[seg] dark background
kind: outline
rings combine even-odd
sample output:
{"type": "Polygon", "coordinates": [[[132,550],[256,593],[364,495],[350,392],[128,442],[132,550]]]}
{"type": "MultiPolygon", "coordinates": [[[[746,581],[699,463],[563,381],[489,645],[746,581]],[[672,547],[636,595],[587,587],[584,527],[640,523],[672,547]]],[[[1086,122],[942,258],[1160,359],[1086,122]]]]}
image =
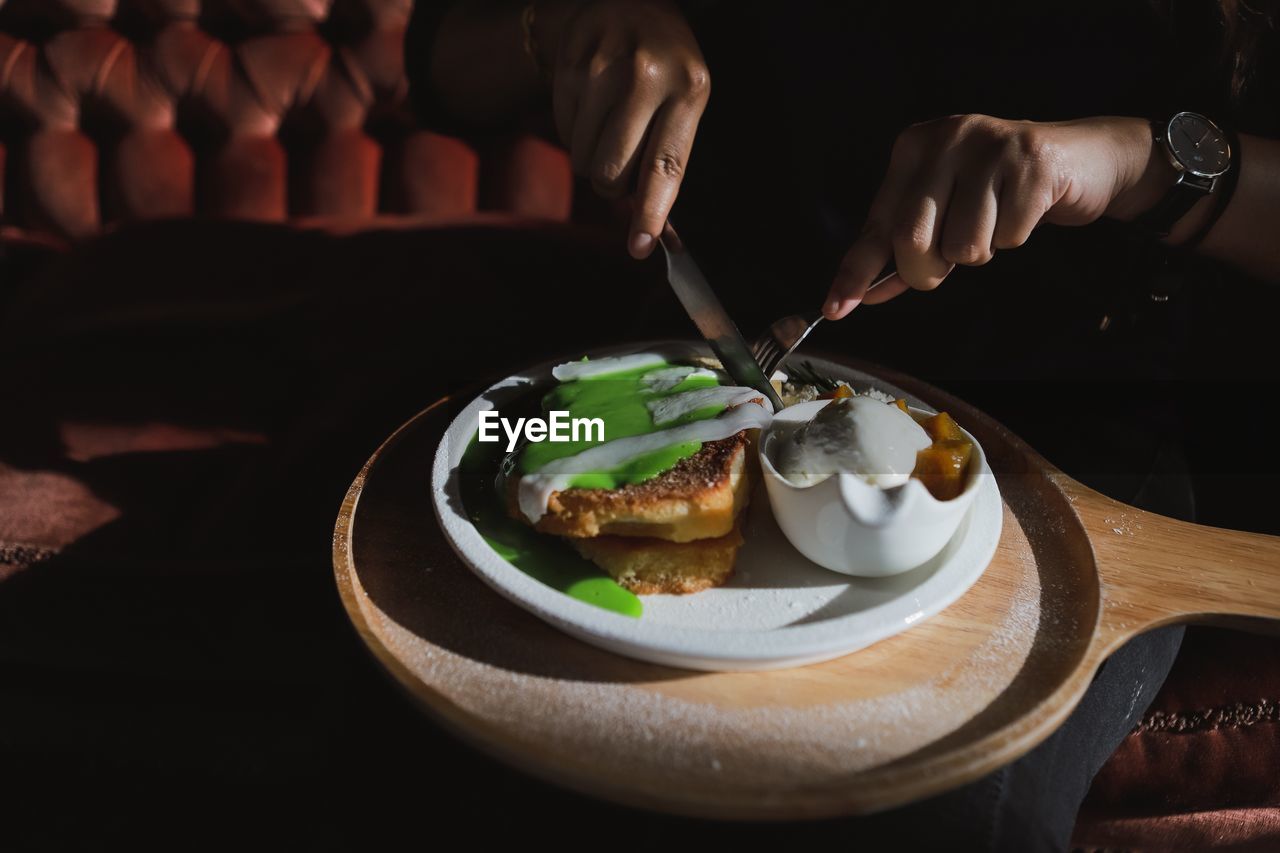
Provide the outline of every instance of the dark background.
{"type": "MultiPolygon", "coordinates": [[[[225,424],[231,411],[268,442],[67,465],[125,514],[39,568],[0,586],[0,776],[10,791],[0,833],[42,848],[107,837],[196,847],[286,840],[321,849],[411,833],[422,845],[440,843],[442,814],[462,843],[521,842],[538,833],[612,846],[703,841],[714,825],[673,819],[640,820],[635,813],[531,783],[428,726],[371,662],[342,615],[328,567],[331,523],[348,482],[385,434],[440,394],[569,349],[692,331],[653,263],[635,264],[623,256],[621,230],[590,241],[559,228],[519,233],[479,229],[378,233],[335,239],[274,226],[163,222],[124,229],[61,258],[12,251],[3,259],[5,462],[32,466],[56,440],[59,419],[152,411],[225,424]]],[[[925,13],[916,4],[700,4],[693,13],[716,87],[674,219],[748,337],[788,311],[817,305],[878,181],[894,135],[908,122],[967,111],[1038,120],[1102,114],[1159,115],[1181,108],[1239,117],[1241,130],[1275,132],[1264,109],[1235,109],[1204,71],[1216,62],[1214,29],[1193,14],[1173,17],[1146,3],[954,3],[925,13]]],[[[848,353],[918,375],[989,411],[1069,473],[1124,500],[1134,500],[1156,475],[1201,522],[1278,533],[1271,495],[1278,468],[1272,423],[1261,413],[1274,393],[1276,291],[1203,261],[1166,255],[1123,227],[1041,228],[1031,243],[979,269],[958,269],[936,293],[907,295],[816,331],[812,348],[848,353]]],[[[808,840],[847,829],[822,825],[737,828],[717,841],[808,840]]]]}
{"type": "MultiPolygon", "coordinates": [[[[965,112],[1045,121],[1101,115],[1161,116],[1183,109],[1198,109],[1252,133],[1274,134],[1277,121],[1273,79],[1262,76],[1239,102],[1229,98],[1219,50],[1221,34],[1211,3],[953,3],[925,14],[914,4],[802,4],[782,10],[772,4],[752,4],[725,28],[723,5],[703,4],[693,18],[713,73],[713,96],[673,218],[744,329],[757,330],[786,311],[818,305],[838,261],[860,227],[899,129],[914,122],[965,112]]],[[[1041,227],[1025,247],[1000,253],[985,267],[956,269],[933,294],[911,293],[816,329],[811,346],[846,352],[922,376],[991,412],[1062,468],[1101,490],[1130,501],[1151,474],[1190,471],[1197,516],[1206,523],[1270,531],[1276,527],[1265,493],[1278,468],[1266,453],[1224,453],[1223,447],[1261,448],[1269,442],[1268,428],[1254,416],[1226,417],[1224,412],[1272,396],[1276,387],[1271,332],[1278,302],[1276,289],[1209,262],[1166,250],[1121,224],[1104,221],[1086,228],[1041,227]]]]}

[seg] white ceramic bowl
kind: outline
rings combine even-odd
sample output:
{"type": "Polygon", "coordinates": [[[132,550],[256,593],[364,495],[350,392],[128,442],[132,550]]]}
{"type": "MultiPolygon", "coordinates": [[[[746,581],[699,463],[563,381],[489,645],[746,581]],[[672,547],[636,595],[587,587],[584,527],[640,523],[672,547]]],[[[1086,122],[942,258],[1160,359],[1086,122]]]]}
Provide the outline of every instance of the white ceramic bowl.
{"type": "MultiPolygon", "coordinates": [[[[974,445],[965,485],[959,496],[947,501],[937,500],[919,480],[911,479],[904,485],[885,489],[868,484],[856,476],[841,472],[813,485],[800,487],[783,478],[773,465],[778,445],[786,436],[813,418],[830,401],[816,400],[783,409],[764,432],[758,446],[761,469],[774,515],[790,543],[808,559],[830,570],[856,576],[879,577],[894,575],[916,568],[938,554],[956,532],[990,470],[980,444],[967,431],[961,430],[974,445]]],[[[926,416],[934,414],[912,406],[912,412],[926,416]]]]}

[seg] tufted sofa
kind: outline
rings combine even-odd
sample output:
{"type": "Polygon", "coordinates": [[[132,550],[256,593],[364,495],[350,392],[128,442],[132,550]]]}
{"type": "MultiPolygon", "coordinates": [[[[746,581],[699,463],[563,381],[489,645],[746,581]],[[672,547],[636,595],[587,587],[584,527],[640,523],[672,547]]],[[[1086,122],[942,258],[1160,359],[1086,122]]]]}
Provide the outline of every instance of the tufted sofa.
{"type": "Polygon", "coordinates": [[[348,227],[406,220],[421,224],[455,221],[494,211],[525,217],[564,220],[570,215],[570,175],[564,155],[534,135],[466,142],[423,130],[412,121],[401,49],[412,0],[132,0],[10,0],[0,4],[0,208],[5,236],[61,241],[88,237],[121,222],[196,215],[273,222],[317,223],[348,227]]]}
{"type": "MultiPolygon", "coordinates": [[[[411,114],[401,51],[411,0],[0,0],[0,246],[31,246],[71,254],[121,226],[163,219],[201,218],[306,226],[346,233],[369,228],[587,219],[563,152],[535,133],[458,140],[421,128],[411,114]]],[[[1143,725],[1127,739],[1097,780],[1078,827],[1078,842],[1090,847],[1280,849],[1280,775],[1275,772],[1280,644],[1228,631],[1191,631],[1176,670],[1143,725]]],[[[21,515],[10,502],[0,540],[0,580],[38,566],[52,551],[28,543],[41,539],[41,518],[21,515]]],[[[212,441],[185,432],[134,430],[85,438],[63,431],[70,447],[82,442],[128,451],[212,441]]],[[[61,491],[27,471],[3,482],[24,484],[27,505],[48,496],[62,515],[77,518],[111,512],[77,490],[61,491]]]]}

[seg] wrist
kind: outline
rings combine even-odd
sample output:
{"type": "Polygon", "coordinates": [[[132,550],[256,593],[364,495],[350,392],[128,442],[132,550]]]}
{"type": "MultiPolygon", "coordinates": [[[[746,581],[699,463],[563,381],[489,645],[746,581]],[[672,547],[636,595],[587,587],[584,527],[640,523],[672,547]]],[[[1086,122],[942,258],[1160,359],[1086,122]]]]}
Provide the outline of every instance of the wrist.
{"type": "Polygon", "coordinates": [[[1155,142],[1149,121],[1138,118],[1117,119],[1112,129],[1118,151],[1117,190],[1105,212],[1106,217],[1122,221],[1131,221],[1158,204],[1176,183],[1179,174],[1164,152],[1155,142]]]}

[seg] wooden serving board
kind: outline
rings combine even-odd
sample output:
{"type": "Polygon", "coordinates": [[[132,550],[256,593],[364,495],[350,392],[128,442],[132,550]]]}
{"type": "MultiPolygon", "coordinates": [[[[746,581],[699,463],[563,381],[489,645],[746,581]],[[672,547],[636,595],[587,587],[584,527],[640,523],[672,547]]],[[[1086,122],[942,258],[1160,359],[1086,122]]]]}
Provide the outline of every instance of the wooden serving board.
{"type": "Polygon", "coordinates": [[[752,673],[703,673],[629,660],[573,639],[497,595],[460,562],[438,528],[431,507],[429,470],[441,433],[468,398],[441,399],[401,428],[367,461],[341,507],[333,539],[335,576],[347,612],[371,651],[432,717],[474,745],[533,774],[591,795],[674,813],[737,819],[793,819],[873,812],[970,782],[1025,753],[1054,731],[1076,705],[1101,661],[1131,636],[1162,624],[1227,616],[1280,619],[1280,538],[1211,528],[1158,516],[1109,499],[1067,477],[993,420],[959,400],[907,376],[856,364],[953,415],[983,444],[1005,501],[1003,534],[997,554],[979,581],[951,607],[910,630],[840,659],[787,670],[752,673]]]}

